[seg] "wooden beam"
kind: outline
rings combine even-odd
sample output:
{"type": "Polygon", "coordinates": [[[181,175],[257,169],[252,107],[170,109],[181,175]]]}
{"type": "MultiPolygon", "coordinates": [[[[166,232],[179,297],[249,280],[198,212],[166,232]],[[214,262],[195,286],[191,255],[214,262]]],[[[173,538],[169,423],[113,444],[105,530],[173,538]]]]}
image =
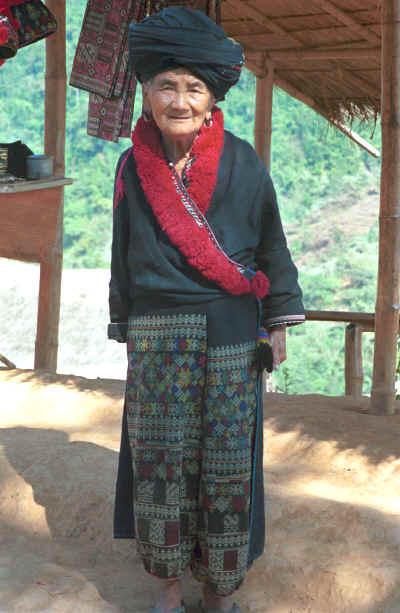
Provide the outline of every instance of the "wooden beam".
{"type": "Polygon", "coordinates": [[[380,414],[393,414],[395,410],[395,389],[400,292],[400,125],[400,0],[382,0],[381,6],[382,32],[382,70],[381,75],[382,89],[381,115],[382,137],[381,200],[380,206],[379,253],[378,284],[376,306],[374,365],[370,412],[380,414]]]}
{"type": "MultiPolygon", "coordinates": [[[[4,355],[0,354],[0,362],[4,364],[7,369],[16,369],[16,365],[5,357],[4,355]]],[[[3,368],[2,366],[1,368],[3,368]]]]}
{"type": "MultiPolygon", "coordinates": [[[[240,6],[231,0],[225,0],[231,11],[239,17],[246,16],[261,24],[265,25],[275,32],[283,36],[293,44],[299,47],[299,51],[305,51],[305,46],[303,40],[295,34],[290,33],[259,11],[248,4],[243,2],[240,3],[240,6]]],[[[342,59],[341,68],[344,76],[351,80],[353,84],[359,88],[365,94],[373,98],[379,97],[379,93],[374,86],[357,75],[350,69],[346,65],[342,59]]],[[[339,48],[346,53],[352,50],[350,48],[344,49],[341,45],[339,48]]],[[[269,58],[273,61],[273,53],[279,53],[279,51],[270,52],[269,58]]],[[[333,61],[330,65],[333,71],[335,67],[333,61]]],[[[287,51],[297,53],[297,49],[287,51]]],[[[374,57],[380,58],[375,53],[374,57]]],[[[327,52],[332,50],[322,50],[327,52]]],[[[263,50],[268,52],[268,49],[263,50]]],[[[339,58],[335,57],[336,61],[339,58]]]]}
{"type": "Polygon", "coordinates": [[[364,79],[358,76],[355,72],[348,70],[343,70],[343,74],[356,86],[363,92],[369,96],[374,99],[379,98],[380,94],[378,90],[372,85],[364,79]]]}
{"type": "Polygon", "coordinates": [[[305,310],[305,312],[307,321],[314,321],[351,322],[351,323],[362,324],[363,329],[373,331],[374,329],[375,313],[338,311],[305,310]]]}
{"type": "Polygon", "coordinates": [[[245,65],[246,67],[254,73],[256,77],[263,78],[265,78],[266,74],[266,69],[262,67],[258,64],[256,62],[254,59],[249,59],[246,54],[245,65]]]}
{"type": "Polygon", "coordinates": [[[244,2],[237,3],[232,0],[225,0],[225,3],[233,13],[239,17],[246,17],[251,19],[257,23],[266,27],[271,31],[285,36],[289,40],[297,44],[299,41],[270,18],[257,9],[253,7],[248,3],[244,2]]]}
{"type": "Polygon", "coordinates": [[[349,128],[344,124],[334,121],[321,109],[319,107],[313,99],[299,91],[299,90],[287,81],[281,78],[276,71],[275,84],[285,91],[285,92],[309,106],[352,140],[364,149],[370,154],[375,157],[379,157],[379,151],[354,131],[349,128]]]}
{"type": "MultiPolygon", "coordinates": [[[[231,11],[239,17],[248,17],[261,24],[265,25],[275,32],[284,36],[293,43],[301,47],[300,51],[304,52],[304,44],[302,40],[294,34],[288,32],[260,11],[249,4],[242,1],[239,5],[231,0],[225,0],[231,11]]],[[[379,97],[379,93],[374,86],[354,73],[342,60],[340,65],[343,76],[349,80],[365,94],[375,100],[379,97]]],[[[337,128],[366,150],[375,157],[379,157],[379,152],[365,140],[354,132],[343,125],[335,124],[337,128]]],[[[262,76],[262,70],[255,65],[253,61],[247,61],[246,63],[251,70],[258,76],[262,76]]],[[[326,115],[316,108],[313,100],[312,108],[327,119],[326,115]]],[[[330,65],[333,70],[337,68],[337,64],[331,61],[330,65]]],[[[273,52],[270,52],[268,58],[273,60],[273,52]]],[[[287,50],[290,52],[297,52],[297,50],[287,50]]],[[[298,98],[307,104],[304,99],[298,98]]],[[[290,94],[297,98],[296,94],[290,94]]],[[[286,89],[283,85],[281,89],[286,89]]],[[[376,51],[374,56],[376,58],[376,51]]]]}
{"type": "Polygon", "coordinates": [[[341,124],[338,122],[332,121],[331,123],[340,130],[346,135],[354,142],[366,151],[371,155],[376,158],[380,158],[380,153],[378,149],[377,149],[357,133],[349,128],[345,124],[341,124]]]}
{"type": "Polygon", "coordinates": [[[272,60],[283,60],[297,61],[334,60],[360,60],[372,58],[380,59],[380,47],[368,47],[358,48],[337,48],[323,49],[319,48],[307,49],[290,49],[271,51],[268,53],[272,60]]]}
{"type": "Polygon", "coordinates": [[[274,82],[274,67],[272,63],[268,63],[267,68],[267,75],[263,78],[257,77],[256,90],[256,103],[255,112],[254,135],[254,146],[257,153],[266,166],[269,173],[271,168],[271,150],[272,118],[273,90],[274,82]]]}
{"type": "MultiPolygon", "coordinates": [[[[342,64],[340,63],[328,62],[325,67],[329,69],[328,72],[332,73],[337,72],[340,76],[338,81],[343,80],[347,82],[348,86],[352,87],[357,86],[362,94],[371,98],[375,102],[380,99],[380,91],[373,85],[357,75],[356,73],[342,68],[342,64]]],[[[288,67],[281,67],[276,69],[280,72],[285,71],[291,72],[288,67]]],[[[325,72],[318,69],[314,72],[318,74],[325,72]]],[[[304,67],[313,65],[311,63],[305,62],[304,67]]],[[[310,74],[307,78],[311,78],[310,74]]]]}
{"type": "Polygon", "coordinates": [[[375,32],[364,25],[358,23],[350,14],[345,12],[337,7],[329,0],[312,0],[313,4],[318,6],[334,17],[340,22],[348,26],[353,31],[357,33],[360,37],[374,45],[380,45],[380,37],[375,32]]]}

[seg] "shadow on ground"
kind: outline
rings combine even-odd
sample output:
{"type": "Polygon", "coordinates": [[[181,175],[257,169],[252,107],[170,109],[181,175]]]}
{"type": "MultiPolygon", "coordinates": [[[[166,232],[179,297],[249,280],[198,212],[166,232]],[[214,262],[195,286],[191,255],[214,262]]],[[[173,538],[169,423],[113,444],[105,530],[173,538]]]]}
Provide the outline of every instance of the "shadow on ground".
{"type": "MultiPolygon", "coordinates": [[[[266,554],[255,563],[237,597],[245,613],[397,613],[400,609],[400,498],[398,422],[357,413],[321,397],[271,397],[266,398],[264,429],[265,437],[265,472],[267,523],[266,554]]],[[[8,411],[2,409],[0,437],[0,480],[2,491],[0,503],[0,608],[6,613],[15,613],[4,605],[24,596],[23,610],[53,611],[57,608],[32,608],[39,596],[49,599],[73,598],[72,592],[79,594],[80,609],[72,601],[70,613],[147,612],[155,595],[151,579],[143,570],[132,541],[112,541],[113,498],[117,464],[123,387],[120,382],[78,382],[74,378],[22,371],[10,375],[0,374],[0,387],[4,381],[13,392],[8,411]],[[3,585],[1,568],[7,566],[13,574],[3,585]]],[[[188,613],[196,613],[200,587],[188,576],[184,583],[188,613]]]]}

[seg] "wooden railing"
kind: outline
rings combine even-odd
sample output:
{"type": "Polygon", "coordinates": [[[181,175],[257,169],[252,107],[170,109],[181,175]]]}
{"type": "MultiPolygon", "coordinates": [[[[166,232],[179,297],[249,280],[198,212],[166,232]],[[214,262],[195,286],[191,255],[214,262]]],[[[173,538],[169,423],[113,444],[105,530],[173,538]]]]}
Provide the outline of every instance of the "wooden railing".
{"type": "Polygon", "coordinates": [[[342,322],[347,324],[345,332],[345,394],[358,398],[362,397],[363,381],[362,342],[362,332],[373,332],[375,328],[375,313],[367,313],[336,311],[322,311],[306,310],[306,321],[342,322]]]}

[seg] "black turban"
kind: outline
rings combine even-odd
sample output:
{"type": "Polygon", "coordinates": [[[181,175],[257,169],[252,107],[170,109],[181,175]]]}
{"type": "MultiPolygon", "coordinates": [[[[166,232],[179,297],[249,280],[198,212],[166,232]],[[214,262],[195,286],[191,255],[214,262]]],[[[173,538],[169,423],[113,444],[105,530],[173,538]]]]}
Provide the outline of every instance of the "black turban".
{"type": "Polygon", "coordinates": [[[227,37],[224,31],[202,12],[178,6],[172,6],[144,19],[140,22],[129,26],[129,56],[131,65],[140,82],[144,82],[159,73],[179,67],[184,67],[204,81],[218,100],[222,100],[230,87],[239,80],[241,68],[244,62],[243,52],[240,44],[227,37]]]}

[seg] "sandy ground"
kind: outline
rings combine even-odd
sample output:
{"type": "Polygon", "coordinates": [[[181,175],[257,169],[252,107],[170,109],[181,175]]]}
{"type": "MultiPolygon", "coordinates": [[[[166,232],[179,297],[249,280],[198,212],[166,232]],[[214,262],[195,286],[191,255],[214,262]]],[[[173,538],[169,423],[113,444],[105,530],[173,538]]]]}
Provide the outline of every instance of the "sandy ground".
{"type": "MultiPolygon", "coordinates": [[[[35,612],[48,613],[147,612],[155,595],[151,580],[142,570],[132,541],[112,541],[113,494],[118,455],[123,389],[123,381],[98,380],[26,370],[0,371],[0,480],[0,613],[35,612]]],[[[350,399],[269,394],[265,398],[265,449],[264,462],[268,532],[265,555],[254,564],[236,598],[245,613],[400,613],[400,416],[379,417],[366,414],[366,404],[355,407],[350,399]]],[[[185,598],[188,613],[198,613],[199,587],[188,575],[185,581],[185,598]]]]}

